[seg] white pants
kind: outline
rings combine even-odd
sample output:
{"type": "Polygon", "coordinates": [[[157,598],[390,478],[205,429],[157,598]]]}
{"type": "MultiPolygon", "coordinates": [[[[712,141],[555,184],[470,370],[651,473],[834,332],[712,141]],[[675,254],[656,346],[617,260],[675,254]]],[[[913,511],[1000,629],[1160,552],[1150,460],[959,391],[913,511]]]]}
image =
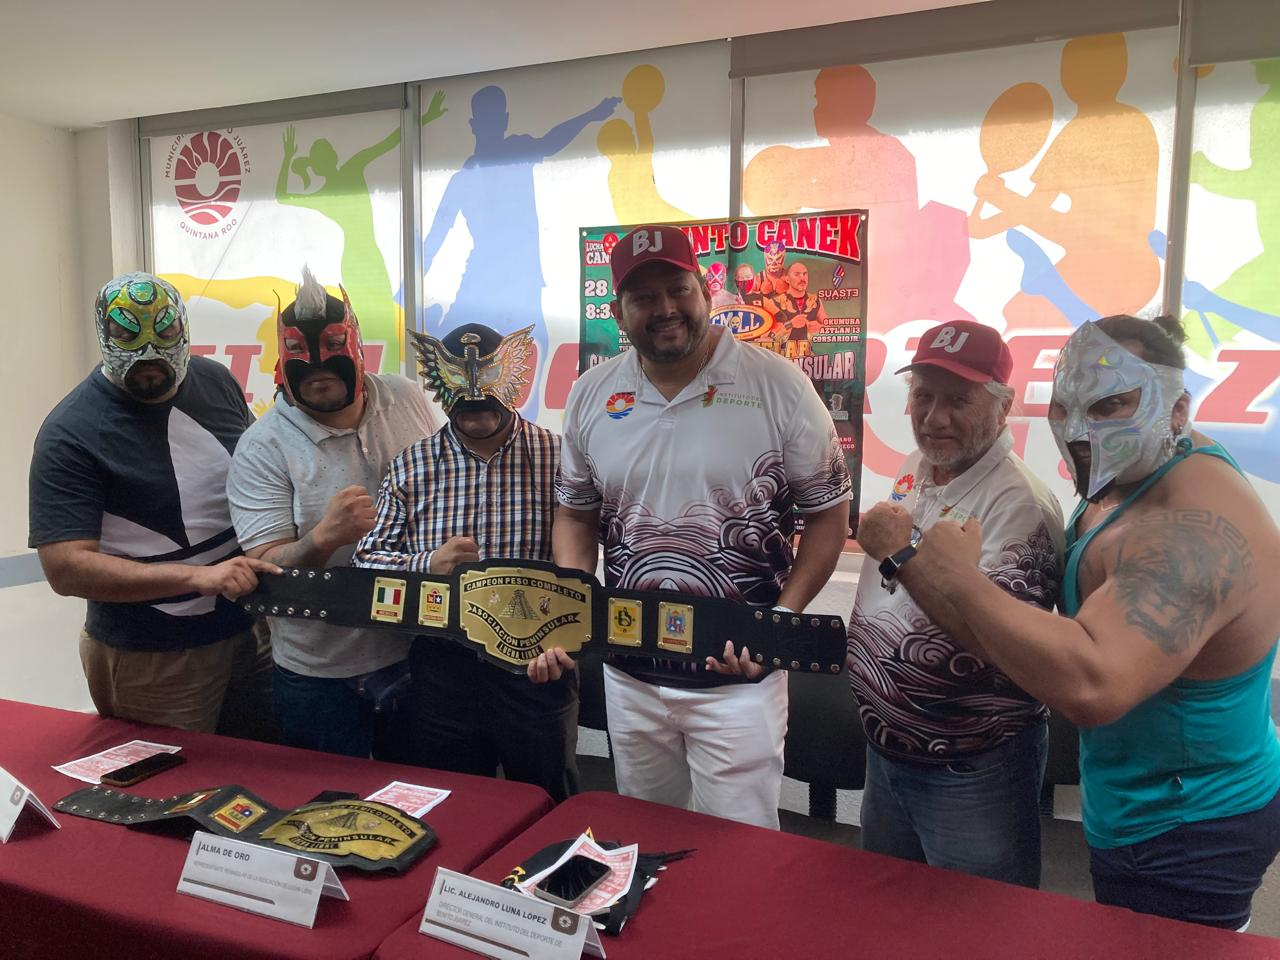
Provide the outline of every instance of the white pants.
{"type": "Polygon", "coordinates": [[[788,707],[788,688],[784,671],[778,671],[758,683],[726,685],[707,689],[687,689],[646,683],[606,664],[603,677],[618,793],[777,830],[788,707]]]}

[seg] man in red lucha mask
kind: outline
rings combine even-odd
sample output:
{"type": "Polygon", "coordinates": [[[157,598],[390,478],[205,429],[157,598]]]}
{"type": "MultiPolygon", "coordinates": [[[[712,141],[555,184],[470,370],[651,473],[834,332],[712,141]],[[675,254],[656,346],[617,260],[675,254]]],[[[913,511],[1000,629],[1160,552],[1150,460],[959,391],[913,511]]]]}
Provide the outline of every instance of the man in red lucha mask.
{"type": "MultiPolygon", "coordinates": [[[[373,497],[393,456],[436,428],[422,392],[406,377],[365,373],[359,324],[344,290],[340,299],[327,292],[305,267],[295,301],[278,312],[281,399],[247,431],[236,449],[226,485],[232,518],[246,554],[286,566],[348,566],[355,542],[372,527],[374,518],[373,497]]],[[[369,691],[382,688],[389,675],[405,671],[410,639],[378,631],[347,629],[303,620],[271,620],[274,662],[273,703],[283,737],[291,745],[367,757],[374,747],[373,708],[369,691]]]]}
{"type": "Polygon", "coordinates": [[[317,285],[311,290],[304,281],[296,301],[278,313],[277,330],[282,387],[291,405],[300,405],[320,414],[333,413],[351,406],[362,407],[364,396],[364,374],[363,347],[358,323],[344,289],[340,301],[317,285]]]}

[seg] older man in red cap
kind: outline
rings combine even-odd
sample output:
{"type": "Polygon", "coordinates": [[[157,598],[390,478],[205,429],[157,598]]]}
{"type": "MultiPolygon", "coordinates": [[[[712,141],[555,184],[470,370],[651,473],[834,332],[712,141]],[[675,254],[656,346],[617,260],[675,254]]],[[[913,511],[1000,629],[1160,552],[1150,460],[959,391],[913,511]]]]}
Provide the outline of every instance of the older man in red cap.
{"type": "MultiPolygon", "coordinates": [[[[795,367],[771,352],[743,343],[709,322],[710,296],[685,233],[675,227],[645,225],[624,236],[611,253],[616,316],[633,349],[586,372],[572,389],[565,414],[558,509],[553,528],[553,553],[558,564],[593,572],[603,542],[607,586],[635,590],[675,590],[699,596],[726,597],[766,608],[802,611],[830,576],[848,532],[850,481],[829,414],[810,382],[795,367]],[[806,517],[798,549],[792,549],[796,510],[806,517]]],[[[751,662],[749,648],[733,654],[732,638],[725,636],[725,659],[691,664],[655,658],[615,657],[604,667],[608,722],[620,793],[776,828],[787,714],[787,678],[751,662]]],[[[533,680],[553,679],[573,663],[562,650],[551,650],[529,666],[533,680]]]]}
{"type": "Polygon", "coordinates": [[[981,570],[1016,598],[1051,611],[1060,588],[1063,542],[1061,509],[1055,497],[1014,452],[1006,420],[1011,404],[1012,355],[995,329],[966,320],[937,325],[924,333],[911,364],[896,372],[909,374],[909,413],[917,447],[899,471],[890,499],[862,516],[858,540],[867,553],[849,626],[850,676],[869,746],[861,822],[864,849],[1032,887],[1038,886],[1040,875],[1039,797],[1046,757],[1047,711],[981,655],[981,645],[958,616],[928,617],[921,607],[949,614],[952,609],[911,566],[917,540],[935,521],[978,518],[984,530],[981,570]]]}

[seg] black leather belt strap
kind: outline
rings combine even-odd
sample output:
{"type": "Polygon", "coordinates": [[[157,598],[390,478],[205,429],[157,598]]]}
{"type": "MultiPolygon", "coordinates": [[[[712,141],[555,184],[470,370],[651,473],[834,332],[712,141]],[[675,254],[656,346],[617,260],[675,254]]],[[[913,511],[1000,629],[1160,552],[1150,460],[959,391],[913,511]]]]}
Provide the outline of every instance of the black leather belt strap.
{"type": "Polygon", "coordinates": [[[370,871],[386,870],[401,873],[436,843],[436,834],[425,822],[384,803],[351,798],[309,803],[292,810],[279,809],[239,785],[208,788],[157,800],[96,785],[73,792],[54,805],[58,811],[101,821],[139,827],[168,823],[191,833],[195,828],[261,845],[279,847],[311,858],[370,871]]]}
{"type": "Polygon", "coordinates": [[[439,636],[469,643],[479,655],[515,673],[523,673],[529,661],[553,646],[573,654],[611,654],[701,661],[708,656],[721,658],[726,640],[738,651],[747,646],[756,662],[777,668],[839,674],[845,660],[846,630],[840,617],[796,614],[760,609],[729,599],[697,597],[675,592],[605,589],[590,575],[537,561],[496,559],[462,566],[446,577],[400,571],[348,568],[286,568],[282,575],[260,575],[258,590],[240,599],[244,610],[259,615],[309,620],[336,626],[389,629],[418,635],[439,636]]]}

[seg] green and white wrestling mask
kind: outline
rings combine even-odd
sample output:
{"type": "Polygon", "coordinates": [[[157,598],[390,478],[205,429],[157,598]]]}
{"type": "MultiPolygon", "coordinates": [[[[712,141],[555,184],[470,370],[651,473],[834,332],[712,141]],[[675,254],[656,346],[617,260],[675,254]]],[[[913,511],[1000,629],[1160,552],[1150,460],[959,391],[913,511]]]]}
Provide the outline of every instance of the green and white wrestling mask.
{"type": "Polygon", "coordinates": [[[180,385],[186,374],[189,358],[189,333],[185,305],[174,286],[151,274],[138,272],[111,279],[100,291],[94,304],[104,372],[110,381],[140,401],[156,400],[180,385]]]}

